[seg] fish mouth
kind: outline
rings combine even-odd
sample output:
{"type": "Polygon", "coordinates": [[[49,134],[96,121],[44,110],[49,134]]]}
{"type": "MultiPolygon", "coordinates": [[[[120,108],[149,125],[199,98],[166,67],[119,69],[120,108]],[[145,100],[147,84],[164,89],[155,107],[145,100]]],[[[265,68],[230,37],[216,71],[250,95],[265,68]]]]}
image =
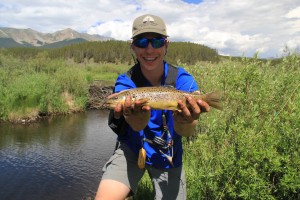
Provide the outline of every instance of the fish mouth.
{"type": "Polygon", "coordinates": [[[117,103],[113,101],[109,99],[105,101],[102,105],[104,108],[113,109],[115,108],[116,104],[117,103]]]}

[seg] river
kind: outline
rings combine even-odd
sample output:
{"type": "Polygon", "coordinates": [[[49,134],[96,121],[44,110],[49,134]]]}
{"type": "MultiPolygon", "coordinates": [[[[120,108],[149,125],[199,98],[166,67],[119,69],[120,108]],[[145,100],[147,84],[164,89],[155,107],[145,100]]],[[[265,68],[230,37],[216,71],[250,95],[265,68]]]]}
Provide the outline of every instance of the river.
{"type": "Polygon", "coordinates": [[[102,168],[105,163],[113,152],[115,146],[116,136],[107,125],[107,111],[98,111],[94,110],[89,112],[75,114],[64,116],[58,116],[46,119],[40,122],[27,125],[0,124],[0,200],[37,200],[41,199],[46,200],[80,200],[94,197],[96,191],[102,174],[102,168]]]}

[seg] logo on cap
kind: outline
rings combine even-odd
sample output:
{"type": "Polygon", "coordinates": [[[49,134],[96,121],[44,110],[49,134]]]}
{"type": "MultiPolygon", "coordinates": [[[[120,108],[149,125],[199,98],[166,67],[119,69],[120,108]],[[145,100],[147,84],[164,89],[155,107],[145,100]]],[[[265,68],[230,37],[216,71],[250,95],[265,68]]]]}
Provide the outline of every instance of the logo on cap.
{"type": "Polygon", "coordinates": [[[154,22],[154,20],[151,16],[147,16],[143,19],[143,23],[150,22],[154,22]]]}
{"type": "Polygon", "coordinates": [[[153,17],[149,16],[146,16],[143,20],[143,24],[146,25],[158,25],[153,21],[155,21],[153,17]]]}

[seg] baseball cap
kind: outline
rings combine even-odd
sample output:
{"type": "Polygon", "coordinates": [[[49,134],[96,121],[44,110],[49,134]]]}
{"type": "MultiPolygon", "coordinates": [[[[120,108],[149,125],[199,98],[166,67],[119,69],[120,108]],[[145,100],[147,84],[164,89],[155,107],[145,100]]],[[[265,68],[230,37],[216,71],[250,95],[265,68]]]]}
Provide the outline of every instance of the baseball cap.
{"type": "Polygon", "coordinates": [[[160,17],[154,15],[148,14],[146,14],[136,18],[133,23],[132,32],[132,38],[133,38],[140,34],[149,32],[161,34],[162,35],[168,37],[166,29],[166,26],[164,22],[160,17]]]}

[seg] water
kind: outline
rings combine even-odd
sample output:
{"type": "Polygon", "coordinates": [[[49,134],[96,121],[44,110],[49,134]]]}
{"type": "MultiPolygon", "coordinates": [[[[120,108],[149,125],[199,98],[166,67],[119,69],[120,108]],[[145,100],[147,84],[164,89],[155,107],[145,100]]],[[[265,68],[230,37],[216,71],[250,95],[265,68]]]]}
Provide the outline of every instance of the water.
{"type": "Polygon", "coordinates": [[[37,200],[41,199],[46,200],[79,200],[94,196],[98,186],[102,173],[101,169],[110,156],[113,152],[115,145],[116,136],[107,126],[107,111],[90,111],[85,113],[76,114],[68,116],[62,116],[44,120],[41,122],[29,125],[18,125],[0,124],[0,200],[37,200]]]}

